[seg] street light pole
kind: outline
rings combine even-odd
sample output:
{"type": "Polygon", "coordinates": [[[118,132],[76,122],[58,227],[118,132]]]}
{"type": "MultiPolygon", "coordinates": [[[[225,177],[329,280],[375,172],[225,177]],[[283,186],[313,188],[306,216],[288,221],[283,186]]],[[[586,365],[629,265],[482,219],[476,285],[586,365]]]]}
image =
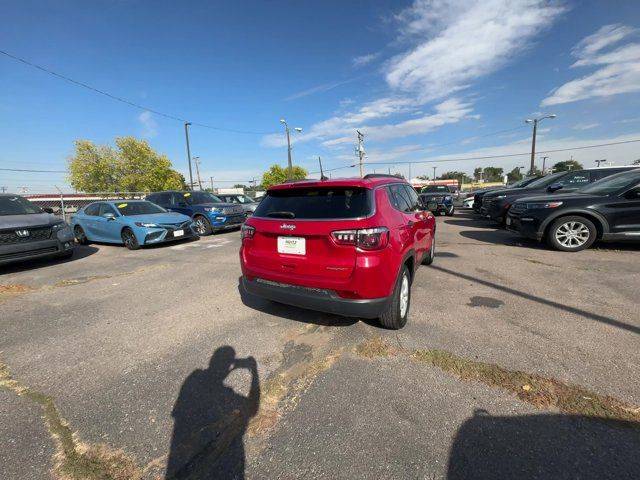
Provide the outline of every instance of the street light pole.
{"type": "Polygon", "coordinates": [[[190,182],[189,185],[189,189],[193,189],[193,181],[192,170],[190,150],[189,133],[188,127],[192,124],[189,122],[185,122],[185,135],[186,139],[187,157],[189,169],[189,178],[190,182]]]}
{"type": "MultiPolygon", "coordinates": [[[[291,150],[290,131],[287,123],[283,118],[279,121],[285,126],[285,130],[287,139],[288,159],[288,178],[291,179],[293,175],[292,155],[291,150]]],[[[297,127],[294,129],[298,132],[302,132],[302,128],[297,127]]]]}
{"type": "Polygon", "coordinates": [[[533,123],[532,145],[531,152],[530,175],[534,175],[535,163],[535,151],[537,131],[537,127],[538,123],[547,118],[551,119],[556,118],[556,114],[549,115],[534,119],[526,119],[524,123],[533,123]]]}
{"type": "Polygon", "coordinates": [[[437,166],[433,166],[432,169],[433,167],[433,179],[435,182],[436,178],[436,170],[437,166]]]}
{"type": "Polygon", "coordinates": [[[544,176],[545,169],[546,159],[550,157],[547,156],[542,156],[544,157],[541,157],[543,161],[542,168],[542,173],[544,176]]]}

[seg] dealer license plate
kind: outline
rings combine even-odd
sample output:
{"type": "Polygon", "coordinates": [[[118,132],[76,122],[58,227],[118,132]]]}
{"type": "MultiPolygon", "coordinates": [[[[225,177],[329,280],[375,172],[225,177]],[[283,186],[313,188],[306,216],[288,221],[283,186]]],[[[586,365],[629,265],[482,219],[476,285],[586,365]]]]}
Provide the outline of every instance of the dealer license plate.
{"type": "Polygon", "coordinates": [[[286,254],[299,255],[306,255],[306,247],[305,238],[299,237],[278,237],[277,246],[278,253],[286,254]]]}

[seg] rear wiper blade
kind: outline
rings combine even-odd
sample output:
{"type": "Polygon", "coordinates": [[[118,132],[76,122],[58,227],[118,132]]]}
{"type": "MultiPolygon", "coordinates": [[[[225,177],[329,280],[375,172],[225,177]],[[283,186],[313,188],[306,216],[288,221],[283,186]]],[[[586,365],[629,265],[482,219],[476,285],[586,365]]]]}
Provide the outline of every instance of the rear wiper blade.
{"type": "Polygon", "coordinates": [[[267,213],[267,216],[270,217],[285,218],[289,218],[291,219],[295,218],[295,214],[293,212],[287,211],[277,211],[273,212],[267,213]]]}

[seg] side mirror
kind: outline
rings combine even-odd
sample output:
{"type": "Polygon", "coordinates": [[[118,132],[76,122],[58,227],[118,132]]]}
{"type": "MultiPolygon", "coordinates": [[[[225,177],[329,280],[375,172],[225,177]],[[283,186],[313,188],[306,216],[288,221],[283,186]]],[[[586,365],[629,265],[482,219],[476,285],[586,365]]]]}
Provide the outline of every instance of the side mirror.
{"type": "Polygon", "coordinates": [[[547,190],[550,192],[554,192],[563,188],[565,186],[562,184],[558,183],[554,183],[547,187],[547,190]]]}
{"type": "Polygon", "coordinates": [[[54,213],[54,210],[52,208],[48,207],[43,207],[42,209],[45,213],[52,214],[54,213]]]}
{"type": "Polygon", "coordinates": [[[108,221],[115,220],[116,216],[115,214],[111,212],[106,212],[108,213],[103,214],[103,217],[107,219],[108,221]]]}

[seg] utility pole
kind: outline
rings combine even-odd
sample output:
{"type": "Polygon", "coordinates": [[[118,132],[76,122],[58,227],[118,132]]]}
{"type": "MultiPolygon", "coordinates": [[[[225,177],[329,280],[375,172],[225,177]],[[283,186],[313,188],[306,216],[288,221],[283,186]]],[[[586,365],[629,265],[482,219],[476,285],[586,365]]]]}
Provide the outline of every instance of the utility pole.
{"type": "MultiPolygon", "coordinates": [[[[286,134],[287,141],[288,155],[288,179],[291,179],[293,175],[292,157],[291,150],[290,131],[287,123],[284,119],[280,119],[280,123],[284,125],[286,134]]],[[[302,132],[302,128],[296,127],[293,129],[299,133],[302,132]]]]}
{"type": "Polygon", "coordinates": [[[212,194],[214,190],[213,176],[210,177],[211,189],[212,194]]]}
{"type": "Polygon", "coordinates": [[[535,153],[537,130],[537,126],[539,122],[547,118],[552,119],[556,118],[557,115],[553,114],[538,118],[525,120],[525,123],[533,123],[532,143],[531,154],[530,171],[530,175],[534,175],[535,163],[535,153]]]}
{"type": "Polygon", "coordinates": [[[408,179],[410,182],[411,178],[411,162],[409,162],[409,174],[408,172],[409,177],[408,179]]]}
{"type": "Polygon", "coordinates": [[[195,164],[197,173],[197,177],[199,186],[199,189],[202,190],[202,183],[199,171],[200,158],[201,157],[197,156],[192,158],[195,164]]]}
{"type": "Polygon", "coordinates": [[[4,186],[0,187],[0,188],[2,191],[2,193],[5,193],[7,191],[8,187],[4,186]]]}
{"type": "Polygon", "coordinates": [[[189,176],[190,184],[189,182],[190,189],[193,189],[193,182],[192,169],[191,160],[190,149],[189,136],[189,132],[188,128],[191,123],[186,121],[185,126],[186,147],[187,149],[187,157],[189,169],[189,176]]]}
{"type": "Polygon", "coordinates": [[[542,165],[542,173],[544,176],[545,169],[546,159],[550,158],[548,156],[544,156],[542,157],[541,157],[543,162],[542,165]]]}
{"type": "Polygon", "coordinates": [[[433,166],[432,169],[433,167],[433,179],[435,182],[436,178],[436,172],[437,166],[433,166]]]}
{"type": "Polygon", "coordinates": [[[359,163],[359,169],[360,177],[363,177],[363,160],[365,155],[364,144],[364,134],[362,134],[358,129],[357,131],[358,145],[356,153],[358,155],[359,163]]]}

